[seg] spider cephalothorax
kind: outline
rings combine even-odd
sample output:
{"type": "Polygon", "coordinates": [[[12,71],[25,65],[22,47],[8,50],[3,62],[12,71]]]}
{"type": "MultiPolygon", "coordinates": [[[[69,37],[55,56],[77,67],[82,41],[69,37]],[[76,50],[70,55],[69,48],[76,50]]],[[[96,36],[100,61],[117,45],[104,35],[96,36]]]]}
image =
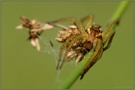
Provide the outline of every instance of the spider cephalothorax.
{"type": "Polygon", "coordinates": [[[72,29],[67,29],[66,32],[60,32],[60,34],[56,37],[60,38],[56,40],[63,40],[63,44],[60,49],[59,56],[58,64],[57,65],[57,69],[60,69],[63,65],[66,60],[67,62],[67,58],[69,59],[76,58],[76,60],[77,64],[80,60],[81,61],[85,54],[91,50],[92,48],[94,49],[94,53],[89,59],[89,60],[81,74],[81,79],[82,79],[85,73],[101,58],[103,51],[104,51],[110,47],[111,43],[112,40],[115,33],[115,31],[114,30],[110,30],[112,25],[117,24],[118,20],[115,20],[111,22],[101,31],[101,26],[97,24],[92,24],[92,23],[94,19],[94,15],[89,15],[85,17],[84,17],[80,20],[79,20],[75,18],[64,18],[53,21],[52,23],[67,21],[73,21],[76,27],[76,31],[80,33],[71,33],[73,32],[72,29]],[[64,40],[62,34],[68,32],[70,31],[70,33],[66,38],[65,36],[64,40]],[[85,21],[88,20],[88,22],[85,27],[84,25],[84,21],[85,21]],[[105,44],[105,43],[107,43],[106,47],[105,44]]]}

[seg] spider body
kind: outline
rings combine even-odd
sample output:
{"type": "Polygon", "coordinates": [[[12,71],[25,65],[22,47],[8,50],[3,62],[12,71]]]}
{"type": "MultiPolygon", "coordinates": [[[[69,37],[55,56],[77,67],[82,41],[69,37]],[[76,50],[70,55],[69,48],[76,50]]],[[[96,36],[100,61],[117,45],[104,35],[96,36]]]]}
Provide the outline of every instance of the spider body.
{"type": "MultiPolygon", "coordinates": [[[[101,26],[97,24],[93,24],[90,29],[86,30],[84,31],[86,32],[81,33],[85,36],[84,40],[86,41],[82,41],[81,39],[74,42],[74,43],[71,49],[68,53],[66,57],[65,61],[69,61],[73,59],[74,58],[76,58],[76,63],[80,62],[83,57],[86,53],[90,51],[93,46],[94,39],[96,38],[96,35],[100,35],[98,34],[102,32],[101,30],[101,26]]],[[[57,34],[56,40],[62,43],[66,43],[64,42],[69,38],[73,36],[71,35],[77,34],[77,35],[81,34],[79,30],[78,31],[77,26],[73,25],[71,26],[69,26],[68,29],[66,29],[59,31],[58,36],[57,34]]]]}
{"type": "MultiPolygon", "coordinates": [[[[92,48],[94,49],[94,53],[89,59],[89,60],[84,68],[84,69],[81,74],[81,78],[79,79],[82,79],[86,72],[100,59],[103,53],[103,51],[107,50],[110,46],[114,35],[115,34],[115,30],[110,30],[113,25],[118,23],[118,20],[115,20],[111,22],[101,31],[101,26],[97,24],[92,24],[92,23],[94,19],[94,15],[89,15],[84,17],[80,20],[79,20],[75,18],[63,18],[53,21],[52,23],[62,22],[67,21],[73,21],[76,27],[76,31],[79,33],[71,33],[73,32],[71,29],[69,36],[64,38],[64,41],[63,38],[59,36],[58,36],[60,39],[56,39],[59,40],[61,39],[62,42],[63,39],[63,45],[61,47],[59,52],[59,56],[58,63],[56,68],[59,69],[61,69],[65,61],[67,61],[67,57],[69,57],[69,59],[71,59],[75,57],[77,63],[81,61],[85,54],[91,50],[92,48]],[[88,20],[88,22],[85,27],[84,25],[84,21],[85,21],[88,20]],[[107,42],[107,46],[106,44],[107,42]]],[[[67,30],[69,33],[68,29],[67,30]]]]}

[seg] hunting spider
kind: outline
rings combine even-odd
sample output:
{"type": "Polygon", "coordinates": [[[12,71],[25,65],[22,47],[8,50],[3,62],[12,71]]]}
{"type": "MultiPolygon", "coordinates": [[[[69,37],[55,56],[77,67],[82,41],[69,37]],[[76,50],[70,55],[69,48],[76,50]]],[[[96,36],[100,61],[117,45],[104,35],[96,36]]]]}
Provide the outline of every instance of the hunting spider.
{"type": "Polygon", "coordinates": [[[37,49],[39,52],[40,50],[39,37],[44,30],[53,28],[53,26],[48,24],[44,24],[40,22],[39,21],[34,19],[35,20],[30,20],[24,16],[20,17],[20,18],[23,22],[24,23],[16,27],[16,29],[20,29],[27,28],[29,29],[29,38],[28,38],[30,41],[31,45],[37,49]]]}
{"type": "Polygon", "coordinates": [[[114,35],[115,34],[115,30],[111,30],[111,28],[114,24],[118,24],[118,20],[115,20],[111,22],[102,30],[101,31],[101,26],[97,24],[92,24],[94,19],[94,15],[89,15],[84,17],[80,20],[79,20],[75,18],[63,18],[56,20],[50,23],[54,24],[58,22],[73,21],[74,23],[74,29],[72,28],[66,30],[68,31],[60,31],[56,39],[61,42],[63,43],[63,44],[60,49],[58,63],[56,68],[59,69],[61,69],[65,61],[67,61],[67,57],[71,55],[73,56],[70,59],[74,57],[77,57],[76,61],[78,62],[82,60],[83,56],[93,48],[94,49],[94,53],[90,58],[81,74],[81,78],[79,79],[82,79],[86,72],[100,59],[103,53],[103,51],[107,50],[110,46],[114,35]],[[68,35],[63,38],[65,36],[59,36],[66,32],[68,32],[68,35]],[[87,19],[88,21],[88,22],[85,27],[84,24],[84,23],[87,19]],[[77,31],[74,33],[73,33],[74,31],[73,30],[77,31]]]}

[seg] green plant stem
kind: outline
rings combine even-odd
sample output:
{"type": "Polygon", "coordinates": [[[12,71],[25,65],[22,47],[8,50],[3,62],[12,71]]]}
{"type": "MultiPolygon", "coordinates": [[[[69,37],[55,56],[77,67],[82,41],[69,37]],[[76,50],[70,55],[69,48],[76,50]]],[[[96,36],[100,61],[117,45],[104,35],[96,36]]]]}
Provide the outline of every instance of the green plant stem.
{"type": "MultiPolygon", "coordinates": [[[[112,17],[110,21],[112,21],[118,19],[120,20],[124,14],[129,5],[129,1],[122,1],[116,11],[112,17]]],[[[112,26],[111,29],[113,28],[113,29],[118,25],[116,24],[112,26]]]]}
{"type": "MultiPolygon", "coordinates": [[[[82,72],[86,64],[91,56],[92,56],[94,52],[93,48],[89,53],[87,53],[83,59],[78,65],[75,69],[66,79],[58,88],[59,89],[67,89],[71,87],[75,82],[78,78],[82,72]]],[[[119,6],[118,8],[111,19],[111,21],[115,20],[116,19],[120,19],[124,13],[125,11],[126,8],[127,10],[128,2],[129,1],[122,1],[119,6]]],[[[114,25],[110,28],[115,28],[116,25],[114,25]]]]}

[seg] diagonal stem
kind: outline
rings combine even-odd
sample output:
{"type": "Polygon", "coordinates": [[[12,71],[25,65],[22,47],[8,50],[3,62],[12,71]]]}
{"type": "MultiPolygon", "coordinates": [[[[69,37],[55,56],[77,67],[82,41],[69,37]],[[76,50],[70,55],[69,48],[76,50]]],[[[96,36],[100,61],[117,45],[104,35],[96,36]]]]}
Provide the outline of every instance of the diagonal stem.
{"type": "MultiPolygon", "coordinates": [[[[85,55],[83,59],[78,65],[75,69],[67,78],[58,88],[61,89],[69,89],[75,82],[79,77],[82,72],[90,57],[93,55],[94,51],[93,48],[90,52],[85,55]]],[[[122,1],[118,7],[118,8],[111,19],[111,21],[117,19],[121,19],[127,8],[129,3],[127,2],[129,1],[122,1]]],[[[112,28],[114,28],[118,25],[116,24],[111,27],[112,28]]]]}

